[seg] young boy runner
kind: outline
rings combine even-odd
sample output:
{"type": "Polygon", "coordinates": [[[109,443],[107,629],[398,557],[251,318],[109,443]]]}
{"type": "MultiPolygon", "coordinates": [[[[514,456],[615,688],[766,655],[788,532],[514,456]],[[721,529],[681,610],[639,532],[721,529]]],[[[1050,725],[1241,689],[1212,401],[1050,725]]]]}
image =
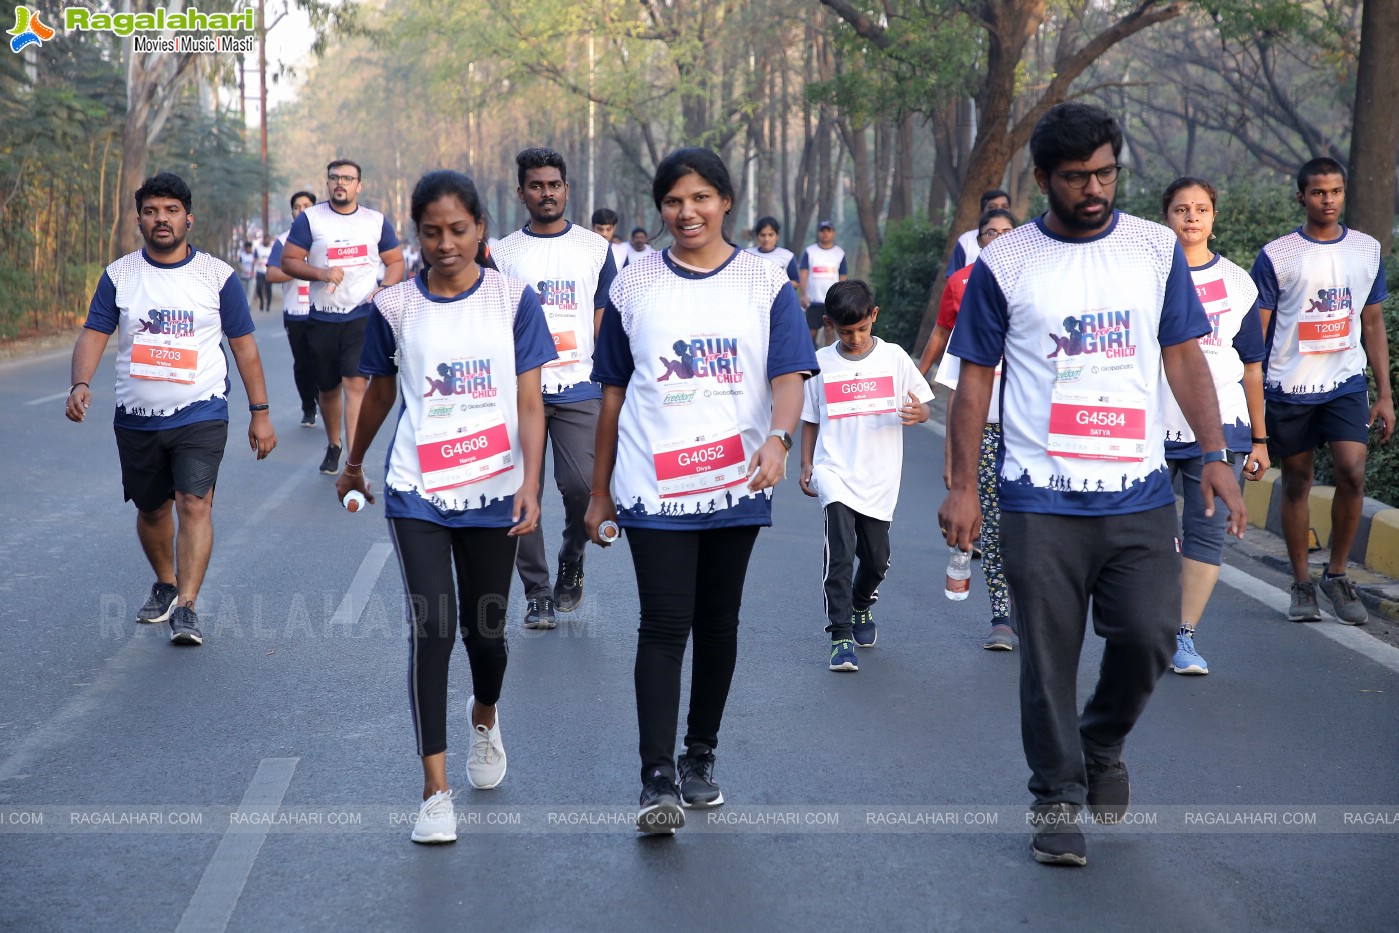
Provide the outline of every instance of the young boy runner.
{"type": "Polygon", "coordinates": [[[890,561],[889,529],[900,488],[903,447],[902,427],[927,421],[933,393],[905,350],[871,335],[878,312],[870,287],[860,280],[849,280],[833,284],[826,296],[824,322],[836,334],[836,341],[816,353],[821,372],[805,384],[800,485],[805,494],[820,498],[825,514],[825,603],[831,637],[829,670],[847,672],[859,670],[854,647],[874,647],[878,633],[871,611],[890,561]]]}

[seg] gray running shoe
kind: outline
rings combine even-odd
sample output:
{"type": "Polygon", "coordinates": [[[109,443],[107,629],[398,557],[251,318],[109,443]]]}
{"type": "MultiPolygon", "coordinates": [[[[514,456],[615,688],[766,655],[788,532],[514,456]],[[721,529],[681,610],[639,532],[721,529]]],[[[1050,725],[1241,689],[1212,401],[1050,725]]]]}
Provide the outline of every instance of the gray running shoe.
{"type": "Polygon", "coordinates": [[[1313,622],[1322,621],[1317,599],[1316,586],[1312,581],[1293,583],[1291,589],[1291,601],[1288,612],[1288,620],[1296,622],[1313,622]]]}
{"type": "Polygon", "coordinates": [[[1342,623],[1350,625],[1359,625],[1369,621],[1368,611],[1361,600],[1355,584],[1345,575],[1328,579],[1324,574],[1319,583],[1320,590],[1332,604],[1335,614],[1342,623]]]}
{"type": "Polygon", "coordinates": [[[179,645],[202,645],[202,637],[198,624],[198,619],[193,609],[187,606],[178,606],[172,610],[170,617],[171,635],[171,643],[179,645]]]}
{"type": "Polygon", "coordinates": [[[168,620],[178,595],[178,588],[174,585],[160,582],[156,582],[152,587],[148,601],[136,612],[136,621],[142,623],[160,623],[168,620]]]}
{"type": "Polygon", "coordinates": [[[994,617],[988,638],[982,643],[985,650],[1013,651],[1018,643],[1018,638],[1005,617],[994,617]]]}
{"type": "Polygon", "coordinates": [[[1061,802],[1050,804],[1037,804],[1032,807],[1030,822],[1034,830],[1031,843],[1035,861],[1043,864],[1079,867],[1086,865],[1086,842],[1081,828],[1083,816],[1079,808],[1067,803],[1061,802]]]}

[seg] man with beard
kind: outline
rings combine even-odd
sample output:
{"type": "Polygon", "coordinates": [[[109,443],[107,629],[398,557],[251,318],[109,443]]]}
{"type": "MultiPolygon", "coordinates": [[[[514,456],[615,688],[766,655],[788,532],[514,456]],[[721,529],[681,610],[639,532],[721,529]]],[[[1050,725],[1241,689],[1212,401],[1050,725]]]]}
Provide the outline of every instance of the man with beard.
{"type": "Polygon", "coordinates": [[[92,397],[89,385],[112,333],[119,331],[114,425],[125,499],[136,504],[138,539],[157,578],[146,602],[137,612],[138,623],[169,622],[173,644],[201,645],[202,637],[194,607],[213,550],[212,497],[228,434],[228,364],[220,345],[226,335],[250,404],[249,444],[261,461],[277,445],[269,416],[265,381],[246,295],[232,267],[185,242],[193,223],[191,190],[177,175],[161,173],[146,179],[135,194],[139,228],[146,246],[109,264],[97,284],[85,325],[74,348],[65,414],[71,422],[84,422],[92,397]]]}
{"type": "Polygon", "coordinates": [[[402,252],[393,229],[382,213],[357,203],[362,187],[362,170],[353,160],[337,159],[327,166],[330,199],[307,208],[294,221],[281,255],[281,268],[288,275],[311,283],[307,341],[311,351],[328,448],[319,469],[322,474],[338,475],[341,450],[351,442],[368,381],[358,368],[380,261],[386,266],[382,287],[400,283],[405,273],[402,252]],[[342,443],[342,414],[346,440],[342,443]]]}
{"type": "Polygon", "coordinates": [[[1172,658],[1181,600],[1174,497],[1164,456],[1164,395],[1156,390],[1162,369],[1204,451],[1200,486],[1208,515],[1226,506],[1229,532],[1241,537],[1246,515],[1228,459],[1212,381],[1197,339],[1211,330],[1176,238],[1167,228],[1114,210],[1122,132],[1114,117],[1098,108],[1074,103],[1056,106],[1035,126],[1030,142],[1036,180],[1050,202],[1047,214],[991,241],[973,269],[949,350],[964,362],[950,417],[951,488],[938,517],[949,544],[968,551],[979,532],[978,454],[996,366],[1004,355],[999,486],[1004,567],[1015,600],[1021,646],[1020,699],[1023,746],[1031,772],[1033,850],[1036,861],[1064,866],[1087,863],[1081,811],[1085,803],[1099,821],[1120,821],[1131,799],[1122,745],[1172,658]],[[1077,671],[1090,599],[1095,632],[1106,640],[1097,687],[1078,716],[1077,671]],[[1072,320],[1077,354],[1060,353],[1065,318],[1072,320]]]}
{"type": "Polygon", "coordinates": [[[518,197],[531,217],[525,227],[501,239],[491,252],[499,270],[536,288],[559,358],[543,366],[541,378],[546,420],[546,445],[553,444],[554,477],[565,506],[564,536],[557,556],[558,576],[552,588],[541,522],[521,540],[516,565],[528,601],[524,627],[549,630],[556,626],[555,609],[564,613],[576,609],[582,596],[584,550],[589,539],[583,520],[588,507],[594,456],[594,438],[602,394],[600,385],[591,381],[595,339],[616,269],[608,239],[565,220],[568,192],[565,159],[551,148],[531,147],[517,154],[518,197]]]}

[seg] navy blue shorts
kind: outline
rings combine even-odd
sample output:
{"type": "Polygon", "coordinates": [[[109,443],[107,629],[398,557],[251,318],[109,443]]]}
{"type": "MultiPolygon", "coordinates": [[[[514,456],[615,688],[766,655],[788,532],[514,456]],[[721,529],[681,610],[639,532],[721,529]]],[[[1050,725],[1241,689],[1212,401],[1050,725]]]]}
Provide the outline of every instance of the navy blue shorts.
{"type": "Polygon", "coordinates": [[[1311,450],[1333,441],[1352,441],[1367,445],[1369,438],[1368,415],[1369,409],[1367,392],[1353,392],[1319,403],[1307,405],[1266,400],[1266,424],[1269,437],[1269,457],[1275,462],[1287,457],[1311,450]]]}

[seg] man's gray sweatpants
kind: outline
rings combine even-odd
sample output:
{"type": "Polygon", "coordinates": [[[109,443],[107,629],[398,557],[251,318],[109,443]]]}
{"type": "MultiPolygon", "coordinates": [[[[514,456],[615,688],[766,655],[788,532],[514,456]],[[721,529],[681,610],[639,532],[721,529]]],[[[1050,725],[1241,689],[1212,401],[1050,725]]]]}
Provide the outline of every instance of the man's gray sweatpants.
{"type": "Polygon", "coordinates": [[[1028,786],[1038,804],[1062,802],[1083,806],[1086,802],[1086,759],[1103,765],[1119,762],[1125,740],[1171,660],[1181,612],[1180,560],[1175,509],[1170,505],[1138,513],[1100,516],[1069,516],[1002,511],[1001,537],[1005,569],[1015,606],[1021,648],[1020,691],[1022,741],[1032,776],[1028,786]],[[1077,701],[1077,673],[1091,598],[1094,631],[1106,641],[1097,686],[1079,717],[1077,701]]]}
{"type": "MultiPolygon", "coordinates": [[[[593,399],[559,404],[545,402],[546,450],[552,443],[555,481],[563,499],[565,518],[562,543],[556,560],[581,565],[588,540],[584,520],[588,505],[594,458],[595,430],[601,400],[593,399]]],[[[526,598],[553,595],[552,582],[545,550],[544,528],[542,518],[535,531],[521,538],[517,558],[517,568],[526,598]]],[[[544,486],[541,480],[541,501],[544,486]]]]}

